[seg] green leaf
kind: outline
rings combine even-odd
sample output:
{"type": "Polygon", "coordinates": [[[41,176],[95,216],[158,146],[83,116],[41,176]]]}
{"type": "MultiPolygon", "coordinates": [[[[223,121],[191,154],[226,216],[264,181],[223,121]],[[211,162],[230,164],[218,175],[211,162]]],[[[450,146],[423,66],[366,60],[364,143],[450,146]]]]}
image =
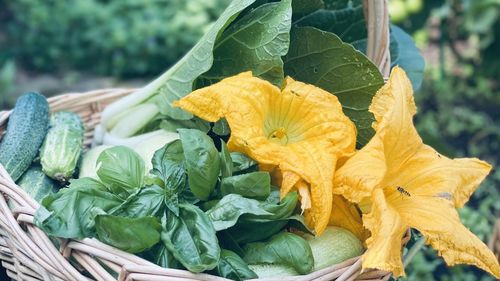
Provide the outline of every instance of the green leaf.
{"type": "Polygon", "coordinates": [[[235,238],[238,243],[246,243],[264,240],[279,232],[287,225],[295,226],[299,229],[310,233],[306,226],[301,226],[301,222],[293,215],[296,206],[298,202],[298,195],[295,191],[288,194],[280,202],[278,189],[273,189],[270,196],[259,206],[270,214],[264,215],[246,214],[242,215],[235,226],[228,229],[227,231],[231,236],[235,238]]]}
{"type": "Polygon", "coordinates": [[[210,130],[210,123],[201,119],[197,117],[194,117],[188,120],[178,120],[166,117],[161,121],[160,125],[159,125],[161,129],[163,129],[167,131],[174,132],[178,130],[176,129],[182,128],[197,129],[202,131],[206,133],[210,130]]]}
{"type": "Polygon", "coordinates": [[[72,238],[81,239],[87,237],[91,237],[95,235],[95,217],[100,214],[104,214],[110,210],[120,205],[123,201],[122,199],[108,191],[105,186],[98,181],[91,178],[83,178],[76,180],[72,180],[68,188],[61,189],[55,194],[51,194],[45,197],[41,203],[42,206],[37,211],[34,219],[37,226],[49,235],[64,238],[72,238]]]}
{"type": "Polygon", "coordinates": [[[285,55],[288,50],[291,22],[291,0],[281,0],[283,1],[264,4],[252,10],[226,29],[214,47],[214,62],[212,68],[206,73],[200,76],[201,81],[198,81],[197,85],[205,85],[214,83],[226,77],[250,70],[253,74],[269,81],[276,85],[281,86],[283,79],[283,62],[281,57],[285,55]]]}
{"type": "Polygon", "coordinates": [[[152,247],[160,241],[161,226],[158,218],[150,216],[135,218],[122,217],[110,215],[98,215],[96,218],[96,228],[99,240],[107,244],[122,250],[132,253],[139,253],[152,247]]]}
{"type": "Polygon", "coordinates": [[[315,11],[324,7],[324,5],[323,0],[294,0],[292,1],[292,5],[293,17],[294,19],[302,17],[304,15],[309,14],[315,11]]]}
{"type": "Polygon", "coordinates": [[[220,257],[220,250],[217,239],[215,230],[210,220],[203,211],[194,205],[181,203],[179,206],[180,211],[179,216],[175,216],[175,214],[167,210],[162,219],[162,229],[161,238],[166,247],[181,264],[191,272],[200,272],[212,269],[217,265],[220,257]]]}
{"type": "Polygon", "coordinates": [[[265,215],[272,215],[261,207],[261,203],[257,200],[245,198],[240,195],[236,194],[230,194],[225,196],[213,207],[206,212],[207,216],[211,220],[216,231],[224,230],[236,224],[240,216],[244,214],[265,215]]]}
{"type": "Polygon", "coordinates": [[[228,124],[226,119],[224,118],[222,118],[214,123],[214,125],[212,129],[213,132],[219,136],[226,136],[230,134],[230,129],[229,124],[228,124]]]}
{"type": "Polygon", "coordinates": [[[292,28],[290,49],[285,59],[285,73],[298,80],[315,85],[336,95],[342,104],[344,112],[356,125],[358,133],[357,138],[358,148],[362,147],[370,140],[374,133],[371,125],[374,119],[368,108],[375,93],[383,84],[383,78],[376,66],[372,63],[361,53],[348,44],[344,43],[334,34],[310,27],[292,28]]]}
{"type": "Polygon", "coordinates": [[[340,37],[342,41],[350,43],[367,38],[367,33],[366,24],[363,12],[363,7],[360,2],[358,5],[347,6],[337,9],[319,9],[293,22],[295,26],[301,27],[310,26],[325,31],[333,33],[340,37]]]}
{"type": "Polygon", "coordinates": [[[182,143],[187,170],[189,186],[194,195],[201,200],[207,200],[215,188],[220,170],[220,161],[219,154],[211,138],[201,131],[193,129],[179,129],[180,138],[182,143]]]}
{"type": "Polygon", "coordinates": [[[222,140],[221,141],[221,150],[220,154],[221,162],[221,177],[224,178],[232,176],[233,168],[233,164],[229,150],[226,143],[222,140]]]}
{"type": "Polygon", "coordinates": [[[163,243],[158,243],[149,250],[141,254],[141,258],[142,257],[164,268],[180,268],[179,266],[179,262],[176,260],[172,254],[166,247],[163,243]]]}
{"type": "Polygon", "coordinates": [[[237,225],[226,230],[225,230],[229,235],[235,239],[237,243],[242,244],[265,240],[279,232],[283,230],[283,229],[287,224],[287,220],[265,220],[256,222],[252,222],[252,219],[249,221],[241,218],[237,225]]]}
{"type": "Polygon", "coordinates": [[[173,108],[171,105],[173,101],[178,100],[192,91],[193,83],[198,76],[211,68],[214,60],[213,53],[214,45],[220,35],[224,30],[238,15],[243,10],[256,0],[242,0],[240,1],[232,1],[226,9],[208,31],[188,53],[172,67],[159,77],[145,87],[144,91],[150,91],[159,92],[163,100],[162,105],[161,112],[174,119],[183,120],[191,119],[193,115],[178,108],[173,108]]]}
{"type": "Polygon", "coordinates": [[[244,260],[249,264],[279,264],[291,266],[300,274],[307,274],[312,271],[314,264],[314,260],[311,249],[307,241],[299,236],[288,232],[283,232],[271,237],[270,241],[251,243],[247,244],[244,248],[245,253],[244,260]]]}
{"type": "Polygon", "coordinates": [[[162,214],[164,210],[164,206],[165,192],[162,188],[156,185],[152,185],[140,189],[135,193],[131,195],[119,206],[110,211],[109,213],[116,216],[130,217],[134,217],[157,216],[162,214]]]}
{"type": "Polygon", "coordinates": [[[259,170],[258,169],[257,161],[256,163],[253,159],[252,159],[244,154],[239,152],[232,152],[230,153],[233,164],[233,174],[241,174],[259,170]]]}
{"type": "Polygon", "coordinates": [[[241,281],[256,278],[258,278],[257,274],[250,269],[245,261],[239,256],[235,253],[231,251],[223,249],[221,251],[221,257],[219,262],[217,266],[214,271],[218,276],[226,278],[233,280],[241,281]]]}
{"type": "Polygon", "coordinates": [[[177,215],[179,214],[178,204],[179,202],[179,198],[183,198],[184,191],[187,189],[187,174],[184,165],[185,165],[184,152],[182,148],[182,142],[179,140],[175,140],[156,151],[152,159],[153,168],[152,173],[161,178],[165,186],[164,195],[165,203],[168,208],[177,215]]]}
{"type": "Polygon", "coordinates": [[[97,165],[98,167],[97,174],[100,180],[114,193],[121,196],[127,196],[131,193],[133,189],[142,187],[144,182],[145,169],[145,165],[140,155],[128,147],[122,146],[116,146],[105,150],[100,154],[97,160],[97,165]]]}
{"type": "Polygon", "coordinates": [[[268,172],[254,172],[250,173],[239,175],[223,178],[221,182],[221,194],[224,196],[232,193],[241,195],[245,197],[259,199],[264,199],[268,197],[270,193],[271,182],[271,178],[268,172]]]}
{"type": "Polygon", "coordinates": [[[391,61],[391,66],[393,67],[398,65],[403,68],[411,81],[414,90],[418,90],[422,83],[424,72],[425,62],[420,52],[416,46],[411,36],[395,25],[391,25],[390,49],[391,61]]]}

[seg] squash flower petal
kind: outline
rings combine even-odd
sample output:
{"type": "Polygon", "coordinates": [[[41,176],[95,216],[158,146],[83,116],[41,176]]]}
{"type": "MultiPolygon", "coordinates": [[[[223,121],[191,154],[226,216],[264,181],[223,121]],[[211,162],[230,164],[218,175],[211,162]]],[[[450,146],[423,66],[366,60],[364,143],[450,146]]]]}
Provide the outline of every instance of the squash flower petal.
{"type": "Polygon", "coordinates": [[[252,76],[250,71],[225,79],[215,84],[195,91],[173,104],[209,122],[214,122],[221,118],[226,118],[232,133],[228,142],[229,149],[247,154],[267,170],[280,171],[284,187],[281,191],[282,196],[294,189],[299,190],[306,223],[320,235],[328,224],[332,207],[332,185],[337,158],[354,153],[356,133],[355,126],[343,113],[337,97],[319,88],[287,78],[282,90],[266,81],[252,76]]]}
{"type": "Polygon", "coordinates": [[[362,218],[360,213],[354,204],[348,201],[340,195],[333,195],[332,204],[332,213],[331,213],[329,225],[340,227],[350,231],[351,232],[362,241],[365,241],[369,237],[369,233],[367,229],[363,226],[362,218]]]}
{"type": "Polygon", "coordinates": [[[395,276],[405,275],[401,259],[401,245],[400,241],[407,228],[414,228],[420,231],[430,245],[434,247],[449,265],[462,263],[475,265],[497,277],[500,277],[500,266],[492,252],[476,237],[462,225],[455,208],[462,207],[491,170],[491,165],[476,158],[449,159],[423,143],[413,124],[413,117],[416,111],[411,84],[403,70],[397,67],[392,70],[389,80],[377,93],[372,102],[370,109],[376,120],[373,125],[376,133],[372,140],[352,157],[336,172],[334,180],[334,194],[341,194],[349,200],[358,204],[364,213],[363,218],[364,226],[371,232],[371,236],[367,241],[367,252],[362,256],[363,268],[375,268],[392,271],[395,276]]]}

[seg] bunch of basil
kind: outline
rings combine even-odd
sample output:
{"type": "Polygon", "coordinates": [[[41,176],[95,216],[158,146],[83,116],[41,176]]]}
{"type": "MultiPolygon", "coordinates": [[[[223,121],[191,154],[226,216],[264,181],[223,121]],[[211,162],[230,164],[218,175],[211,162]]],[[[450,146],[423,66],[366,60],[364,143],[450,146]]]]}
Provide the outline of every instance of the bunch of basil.
{"type": "Polygon", "coordinates": [[[241,153],[229,152],[225,143],[221,140],[221,152],[217,150],[212,139],[204,132],[194,129],[179,129],[180,139],[167,144],[156,152],[152,160],[153,168],[149,174],[145,173],[144,163],[140,156],[129,148],[118,146],[104,150],[97,160],[99,180],[88,178],[74,179],[68,187],[44,198],[35,216],[35,224],[51,236],[79,239],[86,237],[97,237],[100,241],[131,253],[135,253],[163,267],[184,268],[193,272],[207,272],[236,280],[258,277],[249,268],[246,261],[253,263],[277,263],[287,265],[304,275],[312,270],[313,260],[310,247],[305,240],[294,234],[281,231],[288,226],[310,233],[304,224],[302,216],[294,214],[298,199],[297,193],[291,192],[280,201],[278,188],[272,186],[269,173],[260,171],[253,160],[241,153]]]}

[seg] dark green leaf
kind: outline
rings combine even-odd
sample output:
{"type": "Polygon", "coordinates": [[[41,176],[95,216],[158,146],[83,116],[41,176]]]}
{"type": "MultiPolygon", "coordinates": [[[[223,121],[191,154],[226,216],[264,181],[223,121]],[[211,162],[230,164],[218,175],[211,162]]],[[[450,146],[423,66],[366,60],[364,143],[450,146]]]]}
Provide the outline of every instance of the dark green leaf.
{"type": "Polygon", "coordinates": [[[197,117],[193,117],[192,119],[186,120],[178,120],[170,118],[167,117],[162,120],[160,124],[160,128],[165,129],[163,130],[174,132],[178,130],[176,129],[182,128],[197,129],[202,131],[206,133],[210,130],[210,123],[201,119],[197,117]]]}
{"type": "Polygon", "coordinates": [[[179,263],[174,257],[168,250],[163,243],[158,243],[149,250],[141,254],[142,257],[164,268],[179,268],[179,263]]]}
{"type": "Polygon", "coordinates": [[[160,216],[163,212],[164,208],[165,190],[158,186],[154,185],[152,186],[148,186],[140,189],[135,193],[129,196],[121,205],[114,209],[109,212],[111,214],[116,216],[131,217],[160,216]]]}
{"type": "Polygon", "coordinates": [[[220,35],[229,24],[236,18],[239,13],[254,2],[256,0],[242,0],[238,1],[232,1],[223,13],[207,32],[189,52],[178,62],[162,75],[145,87],[156,89],[154,91],[160,92],[163,102],[164,107],[160,109],[162,113],[167,115],[174,119],[183,120],[191,119],[194,115],[178,108],[172,108],[171,103],[183,97],[192,91],[193,83],[198,76],[211,68],[214,60],[213,51],[214,45],[220,35]]]}
{"type": "Polygon", "coordinates": [[[299,222],[291,222],[297,220],[293,215],[298,199],[298,195],[296,192],[292,192],[286,195],[280,203],[279,192],[274,189],[269,197],[259,206],[271,214],[265,215],[245,214],[241,216],[236,225],[227,230],[230,235],[235,238],[238,243],[246,243],[264,240],[279,232],[287,225],[292,224],[302,230],[307,229],[307,227],[301,227],[299,222]]]}
{"type": "Polygon", "coordinates": [[[158,218],[149,216],[137,218],[132,218],[109,215],[98,215],[95,220],[97,233],[100,241],[122,250],[132,253],[138,253],[148,249],[160,241],[161,226],[158,218]]]}
{"type": "Polygon", "coordinates": [[[258,169],[257,162],[256,162],[252,159],[244,154],[239,152],[231,152],[230,154],[232,159],[233,165],[233,174],[240,174],[255,171],[259,170],[258,169]]]}
{"type": "Polygon", "coordinates": [[[245,253],[244,260],[250,264],[280,264],[293,267],[299,274],[307,274],[312,271],[314,264],[314,260],[311,249],[307,241],[299,236],[288,232],[283,232],[271,237],[270,241],[251,243],[247,244],[244,248],[245,253]]]}
{"type": "Polygon", "coordinates": [[[221,150],[220,154],[221,162],[221,177],[224,178],[232,176],[233,168],[233,164],[229,150],[226,144],[222,139],[221,141],[221,150]]]}
{"type": "Polygon", "coordinates": [[[194,195],[201,200],[207,200],[215,188],[220,170],[220,161],[219,154],[211,138],[201,131],[193,129],[179,129],[180,138],[182,143],[187,170],[189,186],[194,195]]]}
{"type": "Polygon", "coordinates": [[[339,9],[329,10],[331,9],[320,9],[299,19],[294,22],[295,25],[301,27],[308,26],[317,28],[321,30],[333,33],[340,37],[342,41],[350,43],[367,38],[367,33],[366,24],[363,12],[363,7],[360,2],[359,5],[349,6],[339,9]]]}
{"type": "Polygon", "coordinates": [[[230,128],[225,118],[223,118],[214,123],[214,125],[212,129],[213,132],[219,136],[226,136],[230,134],[230,128]]]}
{"type": "Polygon", "coordinates": [[[220,257],[220,250],[217,239],[215,230],[210,220],[203,211],[194,205],[181,203],[180,202],[179,207],[180,212],[178,216],[167,210],[162,220],[162,224],[163,230],[161,234],[161,238],[166,247],[181,264],[190,271],[195,272],[200,272],[212,269],[216,266],[220,257]]]}
{"type": "Polygon", "coordinates": [[[261,203],[257,200],[245,198],[240,195],[236,194],[230,194],[223,197],[216,205],[206,212],[207,215],[212,222],[215,229],[218,231],[228,228],[236,224],[240,216],[244,214],[251,214],[264,216],[265,215],[273,215],[266,211],[261,207],[261,203]]]}
{"type": "Polygon", "coordinates": [[[127,196],[134,191],[131,190],[144,186],[145,165],[140,155],[128,147],[122,146],[116,146],[105,150],[100,154],[97,160],[97,165],[98,167],[97,174],[101,181],[114,193],[121,196],[127,196]]]}
{"type": "Polygon", "coordinates": [[[292,3],[293,19],[299,18],[303,16],[304,15],[309,14],[315,11],[324,7],[324,5],[323,0],[293,0],[292,3]]]}
{"type": "Polygon", "coordinates": [[[91,237],[95,235],[95,216],[105,213],[121,204],[123,200],[117,196],[107,191],[106,187],[96,180],[89,178],[83,178],[72,181],[68,188],[60,189],[58,193],[49,195],[44,198],[41,203],[42,207],[38,209],[35,215],[35,224],[49,235],[65,238],[75,238],[79,239],[87,237],[91,237]]]}
{"type": "Polygon", "coordinates": [[[372,63],[361,53],[348,44],[342,42],[336,35],[310,27],[292,28],[290,49],[285,59],[285,73],[298,80],[315,85],[336,95],[342,104],[344,112],[355,124],[358,132],[357,139],[358,147],[362,147],[370,140],[374,133],[371,125],[374,119],[368,108],[375,93],[383,84],[383,79],[377,67],[372,63]]]}
{"type": "Polygon", "coordinates": [[[219,241],[220,247],[226,249],[230,250],[241,256],[245,255],[243,250],[234,237],[233,237],[226,231],[221,231],[216,233],[219,241]]]}
{"type": "Polygon", "coordinates": [[[233,280],[243,281],[249,279],[258,278],[257,274],[251,270],[243,259],[235,253],[229,250],[221,249],[221,257],[219,262],[217,266],[214,271],[219,276],[233,280]]]}
{"type": "Polygon", "coordinates": [[[178,209],[179,197],[183,198],[182,194],[186,190],[187,182],[187,174],[184,165],[184,152],[182,148],[182,144],[180,140],[176,140],[167,144],[162,148],[156,151],[152,160],[153,168],[152,173],[160,177],[164,183],[165,188],[164,195],[165,203],[168,208],[178,216],[179,211],[178,209]]]}
{"type": "Polygon", "coordinates": [[[394,25],[391,25],[390,49],[391,61],[391,66],[393,67],[398,65],[404,69],[412,83],[413,89],[417,91],[420,87],[422,82],[424,72],[425,64],[424,60],[420,52],[417,48],[411,36],[400,28],[394,25]]]}
{"type": "Polygon", "coordinates": [[[268,172],[253,172],[250,173],[239,175],[223,178],[221,182],[221,194],[224,196],[232,193],[241,195],[249,198],[264,199],[268,197],[270,193],[271,182],[271,178],[268,172]]]}
{"type": "Polygon", "coordinates": [[[291,25],[291,0],[282,0],[282,1],[265,4],[253,9],[226,29],[214,47],[214,62],[212,68],[200,77],[202,81],[198,81],[198,85],[205,85],[214,83],[226,77],[250,70],[253,74],[269,81],[276,85],[281,86],[283,79],[283,63],[281,57],[287,54],[290,36],[289,33],[291,25]]]}
{"type": "Polygon", "coordinates": [[[264,240],[281,231],[287,224],[287,220],[264,220],[256,222],[252,222],[252,219],[248,220],[240,219],[237,225],[226,230],[227,233],[236,240],[236,242],[240,244],[244,244],[264,240]]]}
{"type": "MultiPolygon", "coordinates": [[[[262,207],[268,212],[272,215],[264,216],[259,216],[260,219],[265,219],[274,220],[279,219],[286,218],[292,215],[298,202],[298,196],[297,192],[289,192],[281,201],[275,202],[274,197],[270,197],[274,199],[269,199],[262,203],[262,207]]],[[[248,217],[254,217],[249,215],[248,217]]]]}

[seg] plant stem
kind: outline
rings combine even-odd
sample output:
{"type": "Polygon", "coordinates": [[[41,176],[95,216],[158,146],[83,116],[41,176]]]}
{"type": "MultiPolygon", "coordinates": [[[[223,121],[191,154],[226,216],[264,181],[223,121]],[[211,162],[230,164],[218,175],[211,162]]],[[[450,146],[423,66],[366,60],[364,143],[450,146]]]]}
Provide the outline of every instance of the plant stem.
{"type": "Polygon", "coordinates": [[[418,251],[425,245],[425,237],[422,237],[417,241],[415,243],[410,249],[404,258],[403,264],[405,268],[408,264],[409,264],[418,251]]]}

